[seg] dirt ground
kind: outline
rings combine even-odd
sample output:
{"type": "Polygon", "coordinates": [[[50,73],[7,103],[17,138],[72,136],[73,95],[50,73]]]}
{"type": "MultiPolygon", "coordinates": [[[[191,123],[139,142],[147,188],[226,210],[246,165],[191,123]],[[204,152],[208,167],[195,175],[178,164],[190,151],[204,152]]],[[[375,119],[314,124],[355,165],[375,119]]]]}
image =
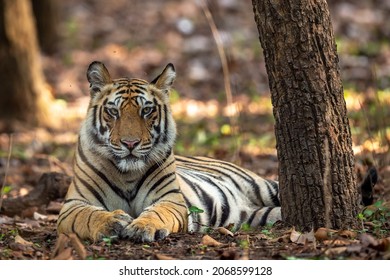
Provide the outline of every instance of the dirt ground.
{"type": "Polygon", "coordinates": [[[252,231],[239,231],[232,236],[219,233],[218,229],[207,233],[188,233],[172,234],[162,241],[140,244],[125,240],[108,239],[94,244],[79,241],[75,236],[68,237],[62,236],[59,239],[56,235],[54,221],[15,220],[4,223],[2,216],[0,234],[1,238],[0,245],[0,259],[91,259],[121,260],[130,259],[154,259],[167,260],[171,259],[216,260],[225,260],[272,259],[276,260],[295,259],[315,259],[319,260],[332,259],[357,259],[361,260],[380,259],[390,259],[389,246],[390,238],[376,238],[371,233],[358,233],[352,231],[334,232],[332,237],[319,241],[313,233],[300,234],[290,228],[280,225],[267,229],[252,231]]]}
{"type": "MultiPolygon", "coordinates": [[[[56,100],[53,106],[53,128],[20,129],[11,136],[0,132],[0,181],[4,186],[4,201],[26,197],[36,190],[43,173],[56,172],[72,176],[71,164],[80,121],[84,117],[89,98],[85,72],[89,63],[95,60],[103,61],[115,77],[130,76],[151,79],[169,62],[174,62],[178,75],[173,96],[174,117],[178,120],[179,133],[176,152],[181,154],[206,155],[235,162],[267,178],[277,179],[278,170],[273,127],[272,106],[269,100],[268,81],[250,1],[232,0],[211,0],[209,7],[223,40],[228,57],[235,108],[227,106],[220,60],[216,45],[202,10],[196,1],[157,1],[149,0],[137,1],[117,0],[113,2],[84,0],[61,1],[58,51],[50,55],[42,54],[43,67],[48,84],[56,100]],[[232,117],[236,117],[240,130],[239,137],[230,133],[232,117]]],[[[336,36],[356,156],[356,171],[360,181],[371,164],[377,166],[380,178],[375,190],[376,204],[359,215],[359,228],[340,231],[329,229],[300,233],[290,226],[280,223],[254,230],[242,229],[229,235],[222,233],[220,229],[211,229],[206,233],[189,233],[171,234],[166,240],[144,244],[138,244],[113,237],[94,244],[79,240],[73,236],[57,236],[55,224],[63,199],[63,191],[43,203],[23,207],[10,214],[0,213],[0,259],[260,259],[390,259],[389,207],[385,202],[390,200],[390,167],[388,125],[390,118],[389,102],[390,74],[390,25],[387,19],[390,14],[390,2],[381,0],[347,1],[329,1],[336,36]]]]}
{"type": "MultiPolygon", "coordinates": [[[[70,177],[62,173],[49,173],[39,179],[37,170],[45,170],[49,161],[42,158],[23,162],[21,166],[12,169],[10,173],[15,175],[20,170],[25,170],[25,174],[20,174],[19,181],[29,177],[34,182],[31,191],[18,190],[27,193],[23,196],[9,197],[3,201],[3,215],[0,215],[0,259],[154,259],[244,259],[365,259],[390,259],[390,236],[389,232],[390,222],[390,205],[378,203],[368,207],[361,218],[361,224],[357,229],[335,230],[323,228],[309,232],[298,232],[292,227],[279,222],[271,226],[267,226],[257,229],[249,229],[243,228],[236,232],[231,232],[225,229],[210,229],[206,232],[200,233],[189,233],[171,234],[165,240],[149,243],[135,243],[129,240],[121,240],[115,237],[105,238],[99,242],[80,241],[76,236],[57,236],[56,229],[56,222],[69,181],[70,177]],[[44,178],[55,178],[47,184],[42,183],[44,178]],[[31,170],[31,166],[35,166],[35,171],[31,170]],[[43,204],[42,196],[46,199],[43,204]]],[[[383,192],[383,184],[379,182],[375,198],[383,192]]],[[[65,170],[59,163],[51,163],[52,169],[65,170]]]]}

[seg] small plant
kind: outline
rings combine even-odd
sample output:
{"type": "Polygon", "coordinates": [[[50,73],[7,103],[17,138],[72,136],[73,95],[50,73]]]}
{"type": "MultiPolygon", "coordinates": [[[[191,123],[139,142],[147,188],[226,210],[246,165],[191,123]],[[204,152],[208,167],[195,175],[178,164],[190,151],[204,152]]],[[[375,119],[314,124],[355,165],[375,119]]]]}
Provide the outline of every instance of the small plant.
{"type": "Polygon", "coordinates": [[[364,227],[367,225],[370,225],[375,233],[380,236],[388,232],[389,228],[390,218],[390,208],[388,204],[381,200],[380,200],[371,205],[366,207],[358,214],[358,218],[362,223],[363,232],[368,230],[364,227]]]}
{"type": "Polygon", "coordinates": [[[272,234],[272,232],[268,229],[262,229],[261,232],[262,233],[267,236],[273,235],[272,234]]]}
{"type": "Polygon", "coordinates": [[[102,240],[105,244],[106,245],[109,247],[111,247],[113,244],[118,238],[117,236],[106,236],[108,237],[103,237],[102,240]]]}
{"type": "Polygon", "coordinates": [[[239,243],[239,247],[242,249],[248,249],[250,247],[250,243],[249,240],[245,239],[241,240],[237,243],[239,243]]]}
{"type": "Polygon", "coordinates": [[[17,236],[19,234],[18,229],[14,228],[16,229],[12,229],[8,231],[8,235],[16,237],[14,236],[17,236]]]}
{"type": "Polygon", "coordinates": [[[247,223],[245,223],[241,225],[240,230],[245,231],[243,232],[248,232],[252,230],[252,227],[247,223]]]}
{"type": "Polygon", "coordinates": [[[188,210],[189,210],[189,215],[188,213],[189,217],[191,214],[193,218],[193,221],[197,223],[198,221],[199,216],[197,216],[205,211],[195,206],[190,206],[188,210]]]}

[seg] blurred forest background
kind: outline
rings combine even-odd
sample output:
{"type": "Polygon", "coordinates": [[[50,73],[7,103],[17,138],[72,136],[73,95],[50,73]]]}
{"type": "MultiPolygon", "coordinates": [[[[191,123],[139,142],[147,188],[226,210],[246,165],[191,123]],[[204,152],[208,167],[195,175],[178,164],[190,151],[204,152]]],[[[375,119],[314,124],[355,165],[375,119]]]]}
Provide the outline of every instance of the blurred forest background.
{"type": "MultiPolygon", "coordinates": [[[[176,67],[177,77],[171,97],[173,112],[178,124],[179,133],[176,146],[176,153],[190,155],[205,155],[235,162],[269,178],[277,178],[277,164],[273,118],[266,70],[253,14],[251,1],[233,0],[210,0],[206,9],[211,12],[221,39],[219,46],[224,48],[230,72],[228,79],[232,90],[232,100],[228,99],[225,92],[223,71],[218,48],[200,1],[157,0],[130,1],[78,0],[54,1],[54,9],[50,12],[54,17],[50,23],[43,21],[46,17],[39,9],[34,11],[40,43],[40,58],[47,88],[53,99],[46,104],[51,125],[31,128],[20,123],[13,129],[11,146],[10,134],[3,130],[0,135],[0,177],[4,186],[5,198],[26,194],[36,183],[43,172],[58,171],[72,175],[71,164],[80,121],[84,118],[89,100],[86,70],[91,61],[98,60],[106,64],[113,77],[135,77],[151,80],[171,61],[176,67]],[[4,182],[5,169],[9,162],[8,176],[4,182]],[[50,39],[44,36],[51,30],[50,39]],[[10,145],[12,149],[8,160],[10,145]]],[[[336,38],[343,82],[353,139],[358,173],[364,174],[368,165],[374,165],[378,167],[381,178],[377,190],[380,196],[387,195],[390,170],[390,7],[390,0],[328,0],[336,38]]],[[[7,127],[7,118],[2,118],[0,127],[7,127]]]]}

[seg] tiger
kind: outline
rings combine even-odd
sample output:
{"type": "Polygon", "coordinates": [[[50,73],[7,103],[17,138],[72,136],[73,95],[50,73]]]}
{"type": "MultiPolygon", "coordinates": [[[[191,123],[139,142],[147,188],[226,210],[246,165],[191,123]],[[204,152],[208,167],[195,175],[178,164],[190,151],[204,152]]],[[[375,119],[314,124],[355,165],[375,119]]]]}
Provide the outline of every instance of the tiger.
{"type": "MultiPolygon", "coordinates": [[[[73,167],[74,175],[69,187],[57,220],[57,232],[67,234],[74,233],[81,239],[99,240],[107,236],[133,240],[137,242],[151,242],[166,238],[170,233],[202,231],[209,228],[226,227],[232,226],[237,229],[244,225],[254,228],[279,221],[282,217],[278,181],[263,178],[251,171],[229,162],[206,157],[178,156],[173,153],[177,132],[170,105],[170,92],[176,77],[176,70],[170,62],[159,75],[150,82],[137,78],[124,78],[112,79],[103,62],[93,61],[87,69],[87,79],[90,85],[90,99],[86,117],[81,125],[75,152],[73,167]]],[[[373,188],[378,179],[377,172],[373,167],[360,186],[363,205],[372,203],[373,188]]]]}
{"type": "Polygon", "coordinates": [[[265,179],[248,170],[231,163],[206,157],[187,157],[175,155],[173,151],[177,130],[172,114],[169,95],[177,72],[170,62],[159,75],[150,82],[137,78],[124,78],[112,79],[103,62],[95,61],[88,66],[87,79],[90,85],[90,98],[86,118],[82,121],[75,151],[73,166],[74,175],[61,208],[57,222],[57,232],[67,234],[74,233],[81,239],[100,240],[106,236],[116,236],[140,242],[150,242],[163,239],[171,233],[201,231],[207,228],[233,226],[237,229],[244,224],[254,227],[271,223],[281,219],[278,182],[265,179]],[[202,213],[190,213],[191,206],[204,212],[202,213]]]}

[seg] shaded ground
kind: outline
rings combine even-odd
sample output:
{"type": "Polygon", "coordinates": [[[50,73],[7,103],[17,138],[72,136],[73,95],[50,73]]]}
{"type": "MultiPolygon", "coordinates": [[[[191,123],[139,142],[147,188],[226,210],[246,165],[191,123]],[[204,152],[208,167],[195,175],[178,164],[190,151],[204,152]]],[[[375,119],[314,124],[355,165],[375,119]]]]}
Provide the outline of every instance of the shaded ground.
{"type": "MultiPolygon", "coordinates": [[[[26,161],[20,166],[10,169],[10,173],[15,175],[20,168],[28,173],[20,174],[20,178],[30,178],[33,186],[29,191],[20,188],[18,192],[25,192],[26,196],[16,196],[10,197],[3,201],[3,210],[7,213],[12,213],[12,217],[0,215],[0,259],[390,259],[390,205],[380,201],[375,204],[366,208],[357,218],[361,224],[357,229],[338,231],[323,228],[313,232],[299,233],[290,226],[279,223],[254,230],[244,228],[234,233],[222,231],[218,229],[212,229],[204,233],[190,233],[172,234],[166,240],[150,243],[138,244],[128,240],[119,240],[115,238],[105,238],[100,242],[93,244],[86,241],[82,242],[74,236],[66,237],[56,235],[55,224],[61,207],[66,187],[69,181],[60,179],[69,177],[59,172],[60,177],[53,180],[43,180],[44,176],[38,181],[40,172],[28,171],[28,166],[41,167],[40,171],[48,170],[47,161],[41,158],[26,161]],[[21,199],[25,199],[25,207],[13,208],[21,199]]],[[[384,191],[383,179],[376,185],[375,200],[382,198],[384,191]]],[[[266,157],[258,159],[260,166],[270,159],[266,157]]],[[[57,165],[57,169],[62,170],[66,169],[57,165]]]]}
{"type": "Polygon", "coordinates": [[[223,235],[214,230],[208,234],[197,233],[173,234],[162,241],[144,244],[135,244],[129,241],[107,239],[96,244],[82,243],[71,238],[56,238],[54,222],[50,222],[23,220],[19,221],[15,220],[9,224],[2,224],[0,232],[1,244],[0,259],[129,259],[192,259],[196,260],[211,259],[239,259],[243,260],[252,259],[384,259],[390,259],[390,238],[374,238],[371,234],[348,231],[337,233],[333,233],[333,237],[329,237],[321,241],[316,240],[313,233],[309,234],[298,234],[292,229],[286,229],[286,227],[278,226],[253,232],[249,231],[240,231],[231,236],[223,235]]]}
{"type": "MultiPolygon", "coordinates": [[[[178,76],[172,96],[173,112],[178,122],[179,134],[175,152],[181,154],[206,155],[235,162],[267,178],[277,178],[277,168],[272,111],[264,62],[252,13],[251,1],[231,0],[211,0],[209,6],[222,38],[228,57],[234,104],[227,104],[221,65],[215,42],[201,8],[193,1],[154,1],[150,0],[138,1],[117,0],[108,5],[106,1],[82,1],[70,0],[61,2],[61,38],[58,51],[51,55],[42,55],[45,74],[56,100],[52,107],[53,117],[58,123],[52,127],[18,131],[12,135],[12,154],[8,160],[10,137],[6,134],[0,134],[0,182],[4,184],[5,199],[20,197],[35,190],[43,172],[60,172],[72,176],[71,164],[80,120],[84,117],[88,101],[85,71],[92,60],[102,60],[116,77],[123,75],[151,79],[169,62],[175,63],[178,76]],[[235,121],[239,130],[233,131],[235,121]],[[9,172],[4,180],[7,167],[9,172]]],[[[326,232],[326,238],[316,238],[306,232],[300,240],[289,226],[278,225],[260,229],[254,232],[242,230],[232,237],[223,235],[214,230],[207,234],[223,245],[204,244],[205,233],[173,234],[163,241],[147,244],[134,244],[130,241],[106,240],[96,244],[82,243],[74,239],[58,238],[55,231],[55,223],[62,201],[60,196],[48,204],[24,208],[10,217],[0,214],[0,259],[100,258],[109,259],[155,259],[161,258],[196,259],[288,259],[292,258],[337,259],[389,259],[389,225],[388,206],[379,204],[360,216],[361,228],[345,233],[326,232]]],[[[368,0],[357,2],[352,1],[329,1],[335,30],[355,151],[358,177],[360,181],[369,166],[376,165],[381,179],[375,189],[375,200],[390,201],[390,157],[390,108],[390,25],[387,19],[390,13],[390,1],[368,0]]]]}

